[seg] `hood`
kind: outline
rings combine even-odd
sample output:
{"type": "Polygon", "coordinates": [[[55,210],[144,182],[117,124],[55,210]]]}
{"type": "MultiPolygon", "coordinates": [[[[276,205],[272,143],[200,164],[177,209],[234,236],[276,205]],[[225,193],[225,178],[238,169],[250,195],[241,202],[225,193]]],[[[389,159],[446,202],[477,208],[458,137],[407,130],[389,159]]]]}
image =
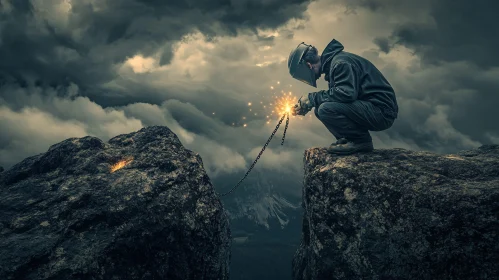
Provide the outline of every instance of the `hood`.
{"type": "Polygon", "coordinates": [[[327,73],[329,70],[329,63],[333,57],[344,49],[344,47],[340,42],[335,39],[333,39],[326,47],[322,53],[321,56],[321,73],[327,73]]]}

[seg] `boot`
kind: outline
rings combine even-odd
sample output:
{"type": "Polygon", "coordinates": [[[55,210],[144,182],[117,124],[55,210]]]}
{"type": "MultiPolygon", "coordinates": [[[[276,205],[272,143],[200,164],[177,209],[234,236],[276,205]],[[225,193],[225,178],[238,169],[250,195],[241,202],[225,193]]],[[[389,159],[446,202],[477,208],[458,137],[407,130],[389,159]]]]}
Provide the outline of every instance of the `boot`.
{"type": "Polygon", "coordinates": [[[342,141],[343,142],[337,141],[341,143],[334,145],[332,145],[327,149],[329,153],[343,155],[348,155],[360,152],[370,152],[374,150],[373,144],[370,140],[369,142],[355,143],[351,141],[347,141],[346,143],[342,141]]]}
{"type": "Polygon", "coordinates": [[[349,141],[345,138],[341,138],[337,139],[337,141],[332,143],[331,146],[335,146],[341,144],[345,144],[349,141]]]}

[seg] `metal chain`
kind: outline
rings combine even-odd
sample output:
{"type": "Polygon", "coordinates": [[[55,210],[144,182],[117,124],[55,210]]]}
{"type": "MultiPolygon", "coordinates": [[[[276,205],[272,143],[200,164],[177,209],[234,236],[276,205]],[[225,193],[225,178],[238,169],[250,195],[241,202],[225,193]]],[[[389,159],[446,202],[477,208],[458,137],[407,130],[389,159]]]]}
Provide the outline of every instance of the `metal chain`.
{"type": "Polygon", "coordinates": [[[283,134],[281,145],[281,147],[284,143],[286,133],[289,123],[289,113],[286,114],[287,116],[285,128],[283,134]]]}
{"type": "MultiPolygon", "coordinates": [[[[234,187],[227,192],[223,194],[221,194],[222,197],[227,195],[233,192],[242,182],[248,175],[251,171],[257,162],[268,145],[277,131],[286,116],[286,114],[282,116],[277,125],[260,152],[247,171],[243,177],[234,187]]],[[[288,119],[287,124],[289,121],[289,117],[288,115],[288,119]]]]}

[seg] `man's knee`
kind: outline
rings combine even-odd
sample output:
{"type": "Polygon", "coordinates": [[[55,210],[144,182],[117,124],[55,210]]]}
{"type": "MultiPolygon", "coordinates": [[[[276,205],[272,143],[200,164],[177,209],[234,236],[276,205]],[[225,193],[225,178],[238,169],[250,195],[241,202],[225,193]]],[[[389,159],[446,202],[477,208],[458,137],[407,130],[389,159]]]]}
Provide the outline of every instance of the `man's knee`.
{"type": "Polygon", "coordinates": [[[313,111],[314,111],[315,116],[319,119],[320,119],[318,112],[318,107],[315,107],[313,111]]]}
{"type": "Polygon", "coordinates": [[[318,118],[331,117],[337,116],[339,115],[343,115],[344,108],[344,104],[336,102],[324,102],[319,106],[317,110],[317,114],[318,118]]]}
{"type": "Polygon", "coordinates": [[[379,122],[376,126],[369,130],[374,131],[383,131],[388,129],[393,126],[393,124],[395,120],[394,118],[387,118],[383,117],[382,121],[379,122]]]}

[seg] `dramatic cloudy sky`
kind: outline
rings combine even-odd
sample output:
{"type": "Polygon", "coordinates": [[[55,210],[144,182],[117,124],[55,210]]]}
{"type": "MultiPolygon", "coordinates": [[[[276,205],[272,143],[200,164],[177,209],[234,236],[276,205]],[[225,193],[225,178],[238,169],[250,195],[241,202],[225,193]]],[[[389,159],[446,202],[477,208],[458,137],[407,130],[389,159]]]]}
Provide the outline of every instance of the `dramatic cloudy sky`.
{"type": "MultiPolygon", "coordinates": [[[[7,168],[29,156],[46,151],[50,145],[71,137],[96,136],[104,140],[151,125],[167,125],[177,134],[185,146],[200,153],[210,176],[245,171],[277,123],[278,116],[267,117],[273,93],[290,92],[296,98],[315,89],[290,78],[286,62],[291,50],[302,41],[317,46],[320,52],[333,37],[343,43],[346,50],[367,57],[383,72],[395,89],[400,107],[399,117],[391,130],[373,133],[376,148],[398,147],[439,152],[453,152],[499,141],[499,61],[498,0],[318,0],[181,0],[175,1],[141,0],[0,0],[0,165],[7,168]]],[[[329,145],[334,139],[312,113],[301,119],[292,117],[285,145],[280,147],[281,130],[258,166],[259,170],[301,171],[303,151],[308,147],[329,145]]],[[[327,83],[321,79],[318,87],[326,89],[327,83]]]]}

